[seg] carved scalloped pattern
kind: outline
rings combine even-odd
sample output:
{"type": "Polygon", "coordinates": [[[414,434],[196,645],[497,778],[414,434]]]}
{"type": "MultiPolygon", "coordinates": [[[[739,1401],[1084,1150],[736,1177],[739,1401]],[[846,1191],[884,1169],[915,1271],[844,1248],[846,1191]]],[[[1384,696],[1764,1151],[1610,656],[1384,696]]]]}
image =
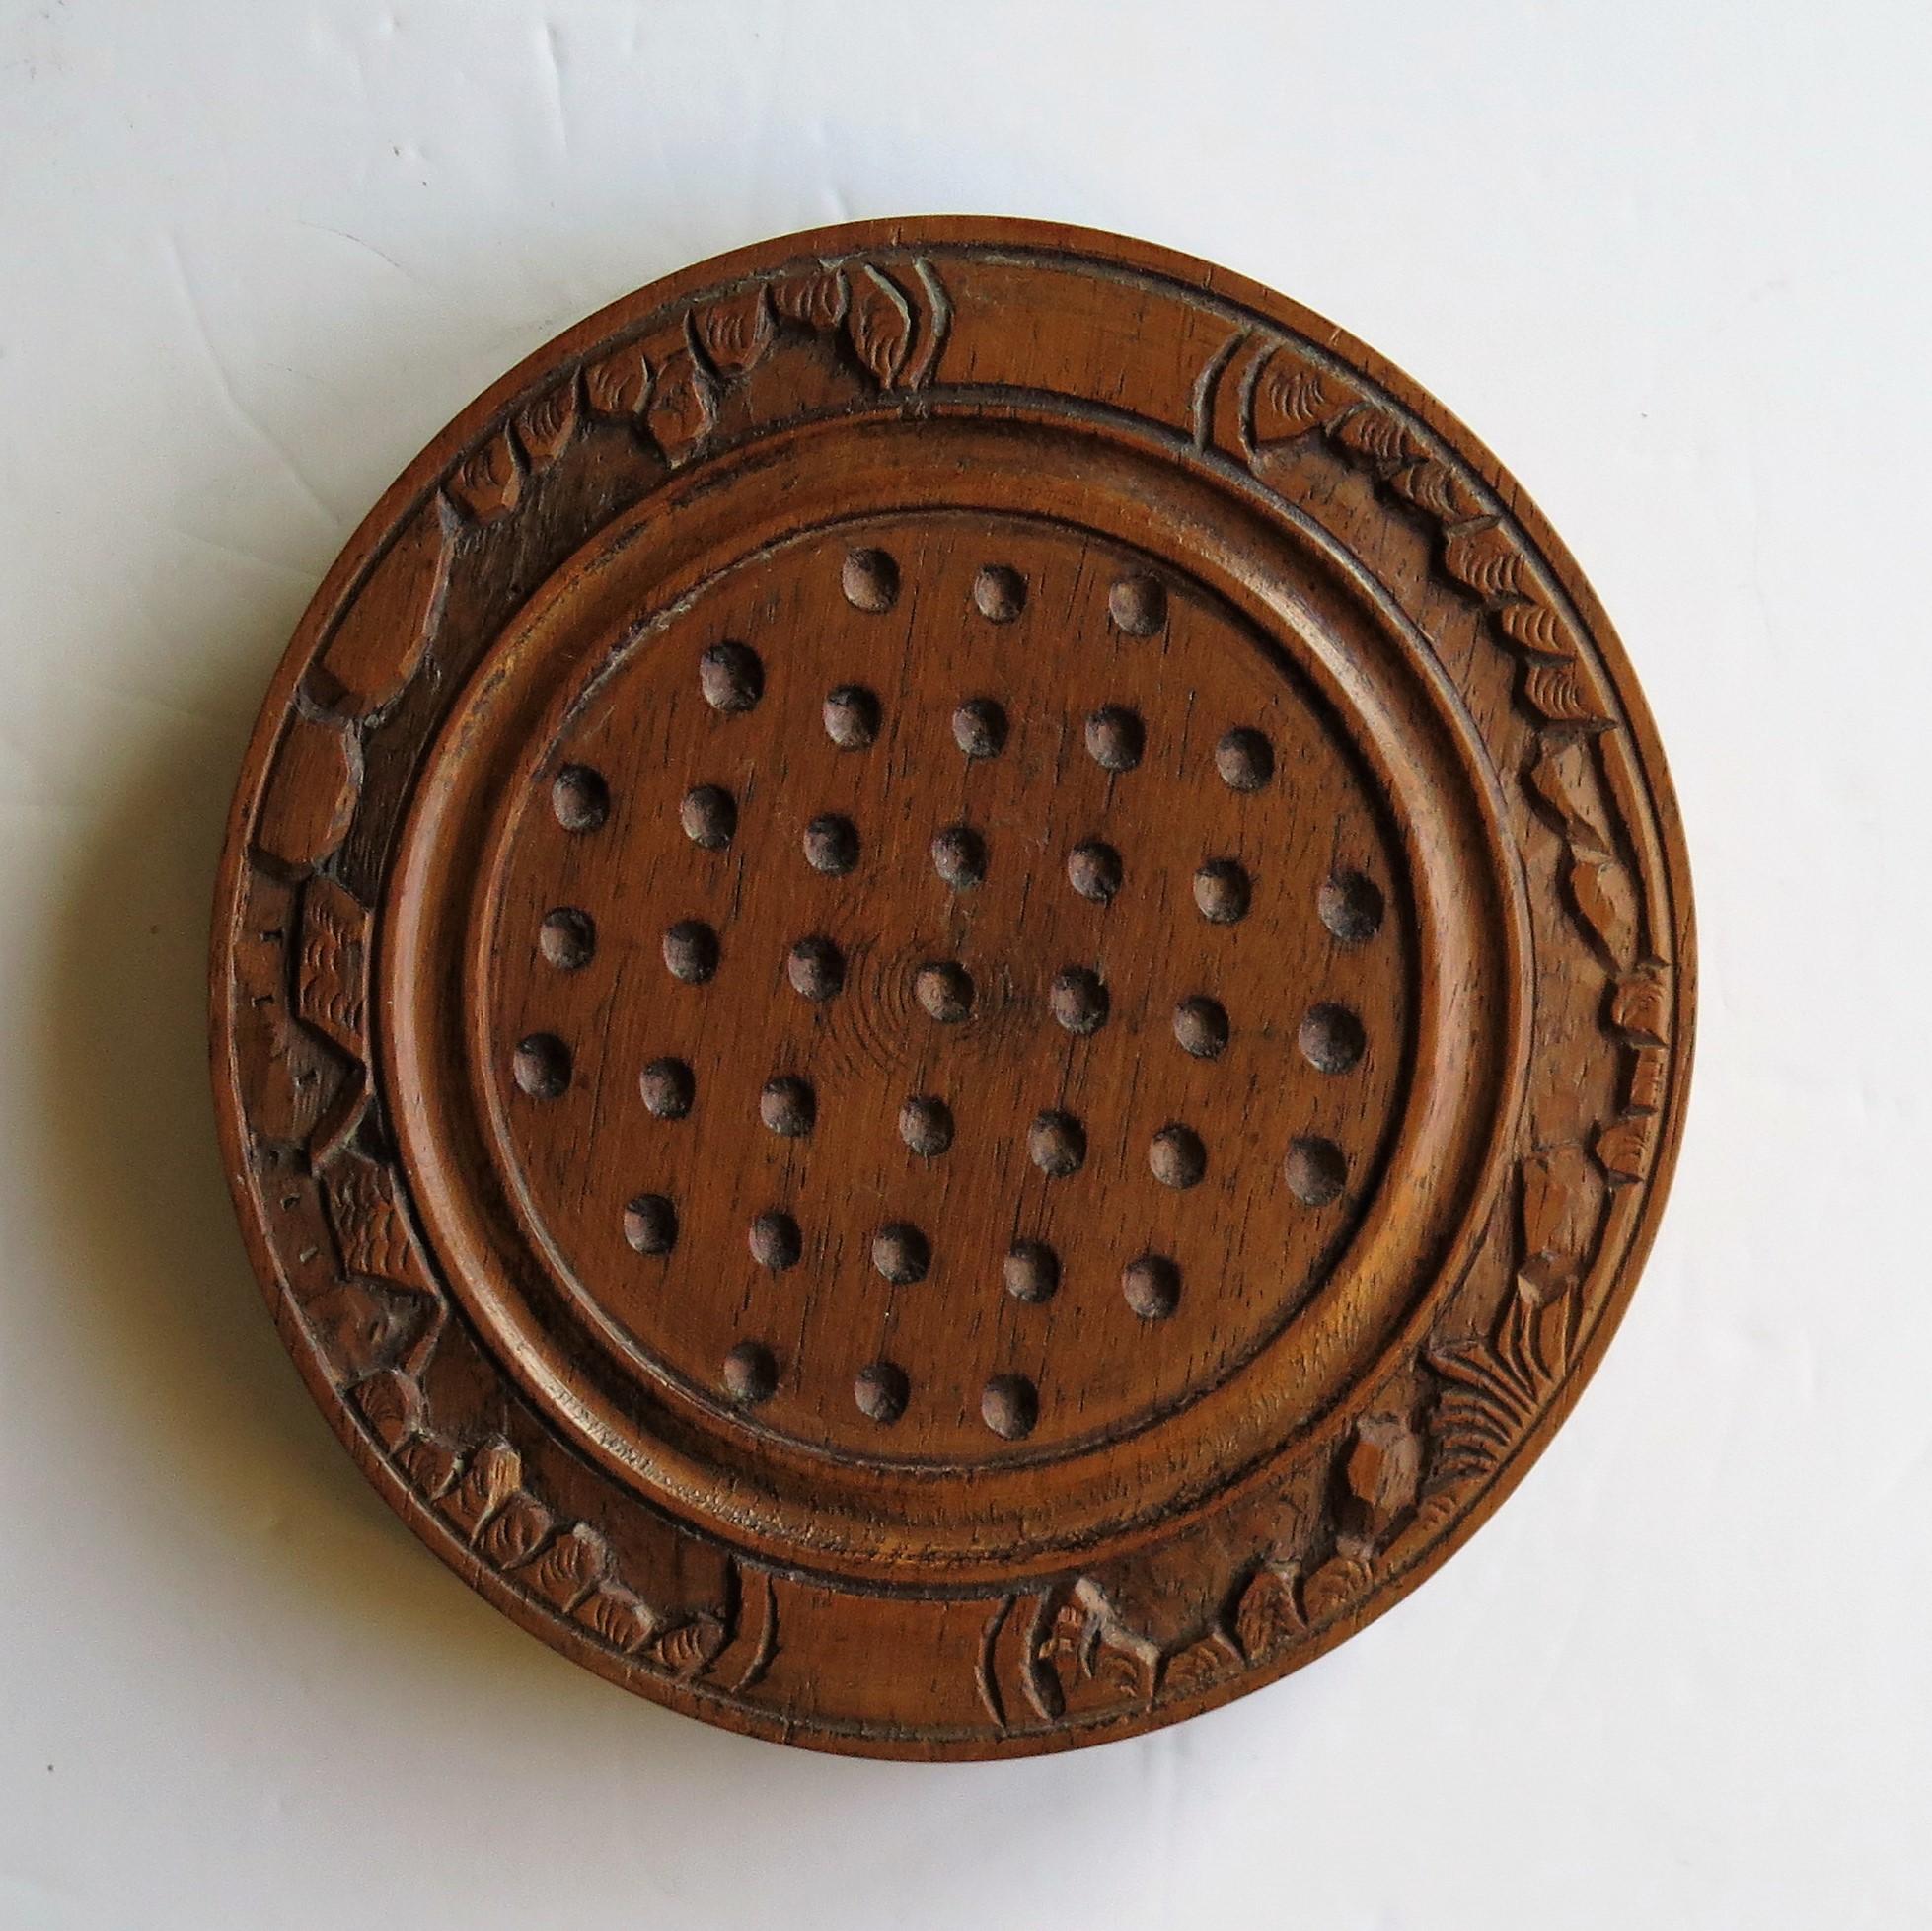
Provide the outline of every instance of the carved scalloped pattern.
{"type": "MultiPolygon", "coordinates": [[[[429,1428],[422,1391],[413,1377],[392,1369],[375,1372],[354,1386],[353,1399],[371,1433],[409,1482],[482,1560],[520,1588],[575,1621],[609,1649],[687,1681],[704,1677],[738,1636],[735,1603],[723,1614],[705,1607],[682,1613],[661,1609],[618,1578],[609,1544],[599,1532],[581,1522],[558,1527],[550,1509],[526,1487],[523,1456],[504,1437],[492,1437],[468,1450],[429,1428]]],[[[753,1656],[734,1687],[745,1688],[763,1671],[776,1646],[777,1603],[768,1578],[739,1566],[737,1596],[754,1605],[753,1656]]]]}

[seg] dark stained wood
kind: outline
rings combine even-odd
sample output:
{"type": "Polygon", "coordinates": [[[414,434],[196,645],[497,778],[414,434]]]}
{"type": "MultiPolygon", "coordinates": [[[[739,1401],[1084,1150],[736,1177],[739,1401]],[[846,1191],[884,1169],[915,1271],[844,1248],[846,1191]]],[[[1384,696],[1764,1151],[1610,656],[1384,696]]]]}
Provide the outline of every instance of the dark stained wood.
{"type": "Polygon", "coordinates": [[[941,220],[832,229],[744,251],[629,297],[544,349],[467,411],[387,493],[322,587],[271,689],[235,802],[213,935],[214,1086],[249,1249],[298,1366],[369,1477],[432,1549],[525,1627],[628,1689],[751,1734],[835,1750],[917,1757],[1011,1755],[1107,1740],[1191,1715],[1304,1664],[1411,1590],[1498,1505],[1578,1394],[1633,1288],[1674,1157],[1689,1063],[1693,979],[1687,867],[1661,755],[1618,642],[1567,553],[1487,452],[1405,377],[1295,304],[1203,264],[1117,238],[1030,223],[941,220]]]}

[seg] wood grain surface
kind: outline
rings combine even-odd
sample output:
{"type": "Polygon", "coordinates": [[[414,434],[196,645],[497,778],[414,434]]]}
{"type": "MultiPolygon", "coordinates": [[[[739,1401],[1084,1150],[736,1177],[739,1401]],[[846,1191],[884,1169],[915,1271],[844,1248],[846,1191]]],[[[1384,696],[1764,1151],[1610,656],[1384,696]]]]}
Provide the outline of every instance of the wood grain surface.
{"type": "Polygon", "coordinates": [[[1324,322],[1223,271],[1119,238],[1038,224],[937,219],[832,229],[749,249],[630,296],[545,348],[471,408],[385,495],[320,590],[272,686],[238,790],[217,900],[212,976],[216,1103],[243,1229],[284,1339],[350,1452],[425,1542],[519,1623],[620,1684],[733,1729],[827,1749],[926,1758],[1008,1755],[1098,1742],[1186,1717],[1306,1663],[1415,1587],[1498,1504],[1577,1397],[1633,1288],[1673,1161],[1689,1062],[1694,968],[1687,873],[1667,775],[1625,658],[1577,567],[1492,457],[1413,384],[1324,322]]]}

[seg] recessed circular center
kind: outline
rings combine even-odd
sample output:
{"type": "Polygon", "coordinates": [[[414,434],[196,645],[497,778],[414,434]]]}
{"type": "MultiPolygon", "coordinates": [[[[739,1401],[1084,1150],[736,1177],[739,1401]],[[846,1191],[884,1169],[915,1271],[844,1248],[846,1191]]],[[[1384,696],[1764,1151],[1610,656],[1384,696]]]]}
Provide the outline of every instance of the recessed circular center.
{"type": "Polygon", "coordinates": [[[517,964],[489,979],[490,1080],[506,1168],[562,1278],[645,1363],[740,1425],[854,1457],[965,1463],[1069,1450],[1143,1425],[1215,1385],[1299,1313],[1356,1226],[1399,1119],[1412,1047],[1413,916],[1402,862],[1338,722],[1286,660],[1217,597],[1179,572],[1088,533],[1017,516],[930,512],[864,519],[742,563],[620,645],[540,758],[502,845],[491,956],[517,964]]]}

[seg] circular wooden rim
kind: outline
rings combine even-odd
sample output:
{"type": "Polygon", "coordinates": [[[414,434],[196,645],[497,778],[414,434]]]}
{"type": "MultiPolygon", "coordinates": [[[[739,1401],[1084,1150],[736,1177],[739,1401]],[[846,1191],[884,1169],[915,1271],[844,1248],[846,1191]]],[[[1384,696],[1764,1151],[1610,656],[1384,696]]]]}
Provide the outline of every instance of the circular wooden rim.
{"type": "MultiPolygon", "coordinates": [[[[222,1146],[250,1252],[284,1336],[317,1400],[364,1470],[422,1538],[506,1613],[588,1667],[670,1705],[757,1734],[828,1749],[922,1757],[1017,1754],[1104,1740],[1195,1714],[1312,1659],[1415,1587],[1495,1509],[1569,1411],[1615,1329],[1653,1235],[1680,1139],[1693,1028],[1694,942],[1686,854],[1667,771],[1642,698],[1614,632],[1565,548],[1492,456],[1450,414],[1378,356],[1294,303],[1205,262],[1116,237],[1029,222],[947,218],[854,224],[732,253],[623,299],[539,351],[463,412],[384,495],[324,581],[273,680],[239,784],[220,871],[212,970],[215,1089],[222,1146]],[[1400,443],[1375,444],[1375,434],[1412,434],[1418,466],[1437,464],[1480,493],[1480,513],[1449,523],[1504,532],[1570,631],[1571,660],[1608,687],[1606,718],[1626,747],[1633,793],[1622,805],[1642,811],[1652,874],[1639,877],[1655,905],[1653,955],[1607,975],[1611,1030],[1634,1054],[1658,1053],[1656,1104],[1641,1120],[1642,1147],[1590,1155],[1632,1205],[1609,1258],[1591,1262],[1600,1281],[1585,1329],[1477,1486],[1392,1561],[1370,1556],[1358,1590],[1277,1651],[1184,1682],[1176,1657],[1160,1659],[1162,1693],[1122,1715],[975,1735],[892,1735],[888,1729],[806,1723],[721,1692],[705,1674],[646,1668],[592,1629],[548,1610],[424,1500],[363,1409],[351,1405],[285,1284],[285,1264],[251,1177],[246,1077],[236,1046],[243,983],[236,970],[236,934],[260,814],[303,679],[407,520],[500,429],[508,411],[549,377],[697,296],[806,261],[899,260],[908,250],[937,257],[949,250],[1075,258],[1247,317],[1272,342],[1314,345],[1355,384],[1351,408],[1381,485],[1406,493],[1389,465],[1400,443]],[[1637,978],[1662,957],[1652,1004],[1639,1013],[1637,978]]],[[[1493,622],[1515,608],[1508,563],[1473,555],[1458,572],[1493,622]]]]}

